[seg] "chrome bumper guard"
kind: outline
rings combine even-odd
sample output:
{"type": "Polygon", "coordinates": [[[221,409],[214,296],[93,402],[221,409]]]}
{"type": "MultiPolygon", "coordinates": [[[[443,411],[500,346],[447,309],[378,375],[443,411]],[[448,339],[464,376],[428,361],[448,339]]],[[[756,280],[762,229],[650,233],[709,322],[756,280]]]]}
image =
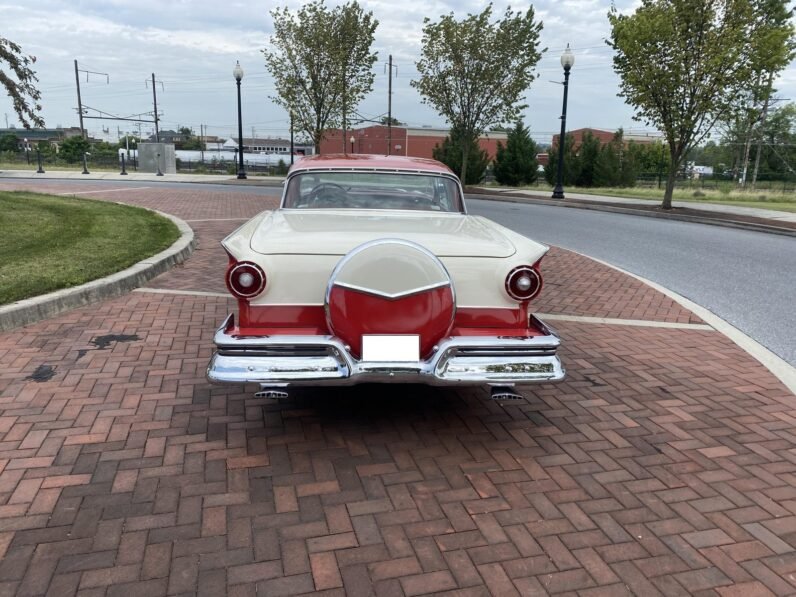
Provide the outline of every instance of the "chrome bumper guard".
{"type": "Polygon", "coordinates": [[[207,379],[214,383],[258,383],[264,386],[343,385],[371,382],[423,383],[430,385],[514,385],[562,381],[565,371],[556,353],[561,341],[555,331],[532,315],[532,323],[545,334],[533,337],[483,336],[449,337],[442,340],[428,359],[417,362],[366,362],[355,359],[346,349],[344,343],[334,336],[234,336],[228,333],[233,321],[231,314],[216,332],[214,339],[217,349],[207,369],[207,379]]]}

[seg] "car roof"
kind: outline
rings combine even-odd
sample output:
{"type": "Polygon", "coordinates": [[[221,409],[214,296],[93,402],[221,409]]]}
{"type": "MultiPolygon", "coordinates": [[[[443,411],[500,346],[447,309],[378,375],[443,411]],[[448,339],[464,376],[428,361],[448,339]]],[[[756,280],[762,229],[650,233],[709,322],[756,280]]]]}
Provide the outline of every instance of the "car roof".
{"type": "Polygon", "coordinates": [[[401,156],[391,156],[372,154],[327,154],[304,157],[289,168],[291,173],[299,171],[312,170],[345,169],[381,169],[418,171],[434,173],[454,174],[447,166],[435,160],[425,158],[401,156]]]}

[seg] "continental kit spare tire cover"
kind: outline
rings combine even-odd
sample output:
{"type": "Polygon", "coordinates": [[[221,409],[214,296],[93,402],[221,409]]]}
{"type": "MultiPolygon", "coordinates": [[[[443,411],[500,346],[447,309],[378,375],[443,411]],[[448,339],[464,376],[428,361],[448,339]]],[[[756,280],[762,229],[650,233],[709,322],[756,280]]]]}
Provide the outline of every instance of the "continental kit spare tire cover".
{"type": "Polygon", "coordinates": [[[342,258],[331,275],[326,294],[326,306],[327,322],[331,331],[349,346],[352,354],[358,358],[362,355],[362,335],[419,335],[421,358],[428,357],[437,342],[449,333],[455,314],[455,297],[452,281],[443,264],[433,253],[416,243],[398,239],[381,239],[358,246],[342,258]]]}

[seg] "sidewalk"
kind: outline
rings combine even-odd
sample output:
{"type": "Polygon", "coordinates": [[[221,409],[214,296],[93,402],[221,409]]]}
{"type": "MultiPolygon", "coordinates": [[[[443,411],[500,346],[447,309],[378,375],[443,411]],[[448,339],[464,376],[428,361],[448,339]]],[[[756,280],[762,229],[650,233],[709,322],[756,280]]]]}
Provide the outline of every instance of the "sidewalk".
{"type": "Polygon", "coordinates": [[[130,171],[124,176],[115,171],[97,171],[84,175],[79,170],[71,171],[56,170],[48,171],[42,174],[36,174],[35,170],[0,170],[0,179],[5,178],[42,180],[101,180],[117,182],[127,182],[131,181],[142,182],[146,181],[155,182],[199,183],[210,184],[234,184],[264,186],[279,186],[284,181],[284,177],[252,176],[245,180],[238,180],[235,175],[221,174],[165,174],[159,177],[155,173],[130,171]]]}
{"type": "MultiPolygon", "coordinates": [[[[276,196],[238,193],[239,188],[151,187],[124,194],[100,183],[94,197],[160,209],[190,223],[199,245],[190,259],[137,290],[0,335],[0,595],[70,595],[112,597],[303,595],[559,595],[780,595],[796,593],[796,479],[793,394],[768,371],[701,316],[640,281],[576,253],[553,247],[544,262],[549,283],[533,307],[554,319],[569,375],[562,383],[523,388],[524,401],[492,402],[483,389],[440,390],[397,384],[340,389],[306,389],[280,401],[254,397],[257,386],[211,386],[204,377],[216,327],[235,306],[221,275],[228,259],[219,242],[243,221],[277,204],[276,196]]],[[[70,184],[13,184],[58,193],[70,184]]]]}

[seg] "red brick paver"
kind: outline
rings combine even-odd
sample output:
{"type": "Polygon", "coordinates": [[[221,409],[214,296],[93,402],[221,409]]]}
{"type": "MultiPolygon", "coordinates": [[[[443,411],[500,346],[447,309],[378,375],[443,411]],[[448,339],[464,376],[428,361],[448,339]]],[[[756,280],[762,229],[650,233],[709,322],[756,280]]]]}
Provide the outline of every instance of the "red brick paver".
{"type": "MultiPolygon", "coordinates": [[[[506,404],[490,402],[482,389],[442,390],[412,386],[365,386],[352,389],[301,390],[285,403],[253,398],[252,388],[210,386],[203,380],[214,329],[234,303],[223,298],[137,292],[0,335],[0,555],[0,594],[39,595],[278,595],[324,591],[353,594],[408,595],[456,591],[460,594],[578,593],[583,595],[664,594],[764,595],[796,593],[796,411],[792,395],[760,365],[717,332],[555,322],[563,337],[567,382],[525,390],[526,401],[506,404]],[[50,380],[29,378],[41,366],[49,367],[50,380]]],[[[212,240],[237,224],[230,220],[202,228],[209,254],[154,281],[162,287],[217,290],[212,240]]],[[[635,297],[644,304],[643,318],[680,321],[681,314],[654,291],[619,279],[617,302],[628,301],[614,316],[609,294],[581,314],[626,317],[635,297]]],[[[588,274],[573,280],[568,268],[595,272],[591,283],[604,285],[611,276],[584,258],[556,250],[544,272],[562,288],[547,286],[540,310],[551,311],[549,293],[579,292],[588,274]]],[[[194,192],[195,211],[213,213],[212,200],[194,192]]],[[[160,210],[170,207],[170,191],[161,191],[160,210]]],[[[181,201],[182,217],[197,219],[181,201]]]]}

